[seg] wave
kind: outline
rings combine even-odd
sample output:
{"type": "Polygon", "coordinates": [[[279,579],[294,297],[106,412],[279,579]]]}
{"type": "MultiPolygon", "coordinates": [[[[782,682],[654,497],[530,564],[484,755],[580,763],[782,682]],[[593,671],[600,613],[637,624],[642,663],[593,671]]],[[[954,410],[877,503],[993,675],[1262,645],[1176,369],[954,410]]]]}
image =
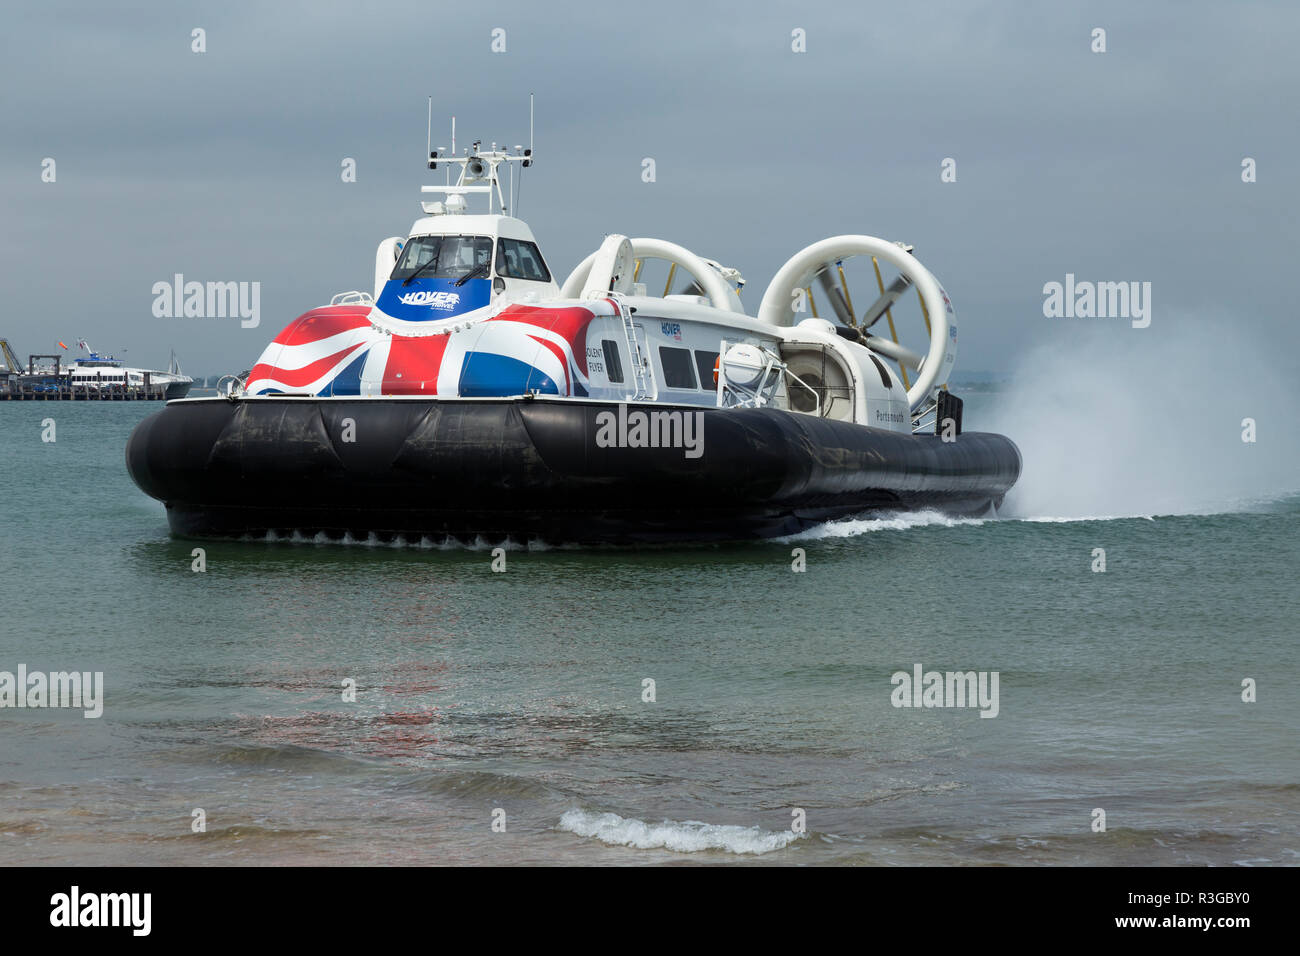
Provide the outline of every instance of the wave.
{"type": "Polygon", "coordinates": [[[904,531],[920,528],[945,528],[978,527],[990,524],[1018,522],[1033,523],[1067,523],[1140,519],[1155,520],[1155,515],[1023,516],[996,514],[977,518],[955,517],[931,510],[913,512],[885,512],[869,517],[838,519],[774,540],[781,543],[855,537],[864,534],[882,531],[904,531]]]}
{"type": "Polygon", "coordinates": [[[931,510],[911,512],[883,512],[870,516],[833,520],[793,534],[772,539],[776,543],[803,542],[854,537],[879,531],[904,531],[920,528],[949,528],[974,527],[1002,523],[1061,524],[1139,520],[1154,521],[1161,517],[1210,516],[1220,514],[1279,514],[1300,510],[1300,492],[1286,491],[1273,494],[1229,497],[1215,503],[1207,503],[1199,510],[1184,509],[1166,512],[1134,513],[1080,514],[1076,515],[1026,514],[1004,511],[977,518],[955,517],[931,510]]]}
{"type": "Polygon", "coordinates": [[[779,543],[852,537],[879,531],[900,531],[923,527],[940,527],[949,528],[969,526],[978,527],[996,518],[970,518],[954,517],[935,510],[924,510],[912,512],[884,512],[869,517],[837,519],[773,540],[779,543]]]}
{"type": "Polygon", "coordinates": [[[558,825],[559,829],[584,837],[594,838],[606,844],[644,849],[663,849],[686,853],[714,850],[738,854],[763,854],[782,849],[802,836],[791,831],[772,832],[753,827],[709,824],[697,821],[676,822],[667,820],[657,824],[622,817],[614,813],[598,813],[572,808],[562,815],[558,825]]]}

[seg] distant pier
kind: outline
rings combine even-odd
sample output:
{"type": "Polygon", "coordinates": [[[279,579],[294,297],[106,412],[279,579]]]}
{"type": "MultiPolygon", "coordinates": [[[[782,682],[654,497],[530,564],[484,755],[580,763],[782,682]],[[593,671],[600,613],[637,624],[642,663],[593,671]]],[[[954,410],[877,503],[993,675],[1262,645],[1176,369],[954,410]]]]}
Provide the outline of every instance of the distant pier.
{"type": "Polygon", "coordinates": [[[8,340],[0,337],[0,354],[5,364],[0,366],[0,400],[11,401],[164,401],[185,396],[193,380],[182,375],[174,351],[169,372],[130,368],[112,356],[98,354],[82,339],[78,345],[89,353],[89,358],[79,358],[70,366],[64,366],[62,353],[30,354],[25,365],[20,362],[8,340]]]}
{"type": "Polygon", "coordinates": [[[66,377],[53,378],[49,376],[8,376],[0,379],[0,400],[13,401],[162,401],[166,399],[168,383],[152,383],[146,373],[143,382],[127,384],[120,382],[98,382],[92,379],[81,379],[75,382],[66,377]]]}

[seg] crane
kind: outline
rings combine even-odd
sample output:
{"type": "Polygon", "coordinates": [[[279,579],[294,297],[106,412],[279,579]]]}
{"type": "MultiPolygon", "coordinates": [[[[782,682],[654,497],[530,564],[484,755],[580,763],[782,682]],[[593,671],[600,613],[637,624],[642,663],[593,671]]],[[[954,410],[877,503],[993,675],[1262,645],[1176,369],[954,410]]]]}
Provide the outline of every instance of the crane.
{"type": "Polygon", "coordinates": [[[15,374],[19,374],[23,372],[25,367],[18,359],[7,339],[0,339],[0,350],[3,354],[4,361],[10,372],[15,374]]]}

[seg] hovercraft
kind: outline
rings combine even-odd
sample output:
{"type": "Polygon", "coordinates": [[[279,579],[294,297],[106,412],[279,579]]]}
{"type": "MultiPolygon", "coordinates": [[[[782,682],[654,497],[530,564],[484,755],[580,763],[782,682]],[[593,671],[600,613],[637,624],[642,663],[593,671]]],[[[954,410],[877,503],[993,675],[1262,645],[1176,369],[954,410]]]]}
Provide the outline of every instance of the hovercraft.
{"type": "Polygon", "coordinates": [[[164,503],[172,533],[188,536],[281,535],[631,543],[781,536],[836,518],[870,512],[924,509],[971,515],[998,506],[1021,472],[1020,453],[1008,437],[962,430],[962,402],[946,388],[959,343],[956,316],[948,294],[906,245],[863,235],[841,235],[810,245],[784,263],[750,317],[740,302],[741,274],[666,240],[610,235],[559,284],[528,226],[510,212],[515,190],[502,191],[501,171],[532,165],[532,150],[471,147],[458,155],[430,152],[428,165],[457,170],[455,182],[421,188],[433,195],[407,236],[387,238],[376,249],[374,292],[347,292],[297,318],[276,337],[245,376],[226,380],[218,397],[177,399],[136,427],[125,450],[128,469],[138,487],[164,503]],[[929,338],[923,352],[900,343],[893,314],[913,288],[929,338]],[[853,307],[845,265],[870,262],[879,296],[860,317],[853,307]],[[642,275],[650,261],[669,272],[662,296],[649,294],[642,275]],[[468,214],[466,196],[486,196],[488,214],[468,214]],[[872,332],[884,317],[890,335],[872,332]],[[898,275],[886,286],[882,268],[898,275]],[[674,294],[674,277],[689,284],[674,294]]]}

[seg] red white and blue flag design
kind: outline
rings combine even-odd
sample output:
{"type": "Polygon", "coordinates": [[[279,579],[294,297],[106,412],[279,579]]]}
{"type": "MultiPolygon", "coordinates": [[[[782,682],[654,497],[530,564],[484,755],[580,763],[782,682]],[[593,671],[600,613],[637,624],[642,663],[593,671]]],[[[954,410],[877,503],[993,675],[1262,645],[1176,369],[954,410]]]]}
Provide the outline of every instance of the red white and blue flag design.
{"type": "Polygon", "coordinates": [[[598,315],[617,315],[611,304],[603,300],[584,304],[549,307],[513,305],[488,318],[457,329],[413,336],[387,332],[371,319],[383,320],[384,314],[367,306],[330,306],[312,310],[290,324],[265,350],[247,379],[248,395],[286,393],[331,396],[366,395],[412,395],[480,397],[520,395],[530,393],[576,396],[588,395],[586,343],[588,325],[598,315]]]}

